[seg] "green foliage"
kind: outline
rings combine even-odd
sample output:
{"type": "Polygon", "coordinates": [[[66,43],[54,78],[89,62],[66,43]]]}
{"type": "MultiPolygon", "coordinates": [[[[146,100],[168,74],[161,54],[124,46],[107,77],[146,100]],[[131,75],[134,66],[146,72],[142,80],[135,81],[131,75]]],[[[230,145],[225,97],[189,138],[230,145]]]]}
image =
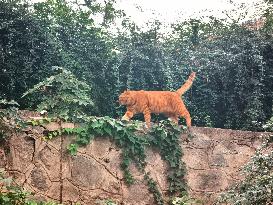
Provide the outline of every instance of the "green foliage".
{"type": "Polygon", "coordinates": [[[117,120],[111,118],[107,116],[105,117],[89,117],[80,127],[74,128],[64,128],[60,130],[52,131],[48,133],[47,138],[51,138],[62,134],[75,136],[74,140],[67,148],[71,155],[75,155],[79,146],[83,146],[89,144],[94,137],[107,136],[117,144],[122,150],[122,157],[121,168],[124,173],[124,178],[127,184],[129,185],[134,183],[134,178],[130,171],[130,167],[131,163],[135,163],[138,169],[145,174],[145,179],[150,190],[157,204],[164,204],[162,196],[154,180],[150,177],[149,173],[145,173],[144,169],[146,165],[146,157],[145,150],[150,146],[160,151],[162,159],[167,161],[169,166],[169,172],[167,178],[169,182],[169,191],[170,195],[178,194],[179,195],[188,189],[184,180],[185,170],[184,164],[181,160],[183,154],[179,142],[180,137],[183,130],[181,128],[169,121],[160,121],[158,125],[155,124],[152,129],[147,132],[147,133],[143,131],[143,124],[138,121],[134,121],[127,123],[117,120]]]}
{"type": "Polygon", "coordinates": [[[163,200],[162,195],[158,189],[156,182],[149,176],[149,173],[146,173],[144,177],[148,184],[149,190],[152,194],[153,192],[154,198],[154,199],[158,205],[164,205],[164,201],[163,200]]]}
{"type": "Polygon", "coordinates": [[[184,197],[176,197],[172,200],[171,204],[174,205],[191,205],[204,204],[201,201],[193,199],[186,195],[182,196],[184,197]]]}
{"type": "Polygon", "coordinates": [[[37,107],[37,111],[42,112],[40,111],[44,110],[48,111],[50,117],[58,116],[62,119],[67,120],[76,120],[83,119],[85,116],[84,112],[86,108],[93,106],[93,103],[89,96],[90,96],[90,87],[85,83],[76,79],[76,78],[70,71],[60,68],[58,68],[59,73],[50,77],[34,86],[34,88],[30,89],[21,96],[24,97],[27,95],[34,95],[36,100],[40,101],[37,107]]]}
{"type": "Polygon", "coordinates": [[[0,102],[0,108],[6,108],[0,110],[0,141],[8,137],[12,130],[18,130],[21,128],[25,127],[25,124],[18,114],[18,108],[14,106],[19,106],[18,103],[13,100],[9,101],[8,101],[5,99],[1,99],[0,102]]]}
{"type": "MultiPolygon", "coordinates": [[[[122,123],[118,123],[117,130],[112,134],[117,144],[123,148],[123,160],[122,167],[128,177],[128,182],[131,183],[132,182],[132,178],[129,173],[129,166],[132,161],[136,163],[140,170],[143,170],[146,164],[145,160],[146,156],[144,151],[146,146],[150,145],[158,148],[163,159],[169,163],[169,169],[168,180],[170,184],[169,190],[171,194],[180,193],[186,190],[186,186],[183,181],[183,177],[185,173],[185,169],[181,160],[182,154],[181,148],[178,139],[180,138],[182,130],[169,122],[164,122],[164,121],[153,127],[153,129],[149,131],[148,135],[148,139],[144,137],[142,132],[139,137],[134,133],[142,131],[139,128],[139,124],[131,124],[128,128],[128,125],[121,130],[117,131],[122,123]]],[[[151,188],[156,195],[155,197],[157,202],[161,204],[158,193],[155,188],[151,188]]],[[[106,133],[104,134],[109,134],[108,129],[104,128],[106,133]]],[[[100,131],[95,134],[102,134],[100,131]]]]}
{"type": "Polygon", "coordinates": [[[0,169],[0,204],[7,205],[58,205],[57,203],[53,202],[36,202],[32,200],[29,199],[31,194],[20,187],[13,181],[11,177],[6,177],[6,172],[2,169],[0,169]]]}
{"type": "Polygon", "coordinates": [[[1,79],[0,86],[0,96],[8,100],[15,99],[20,105],[24,105],[26,102],[20,98],[23,92],[28,89],[34,84],[44,79],[49,71],[47,70],[47,66],[52,64],[51,63],[52,56],[56,54],[48,36],[43,31],[41,22],[32,15],[30,5],[24,0],[4,0],[0,2],[0,12],[1,10],[0,20],[1,24],[0,29],[0,34],[1,38],[0,43],[0,54],[1,58],[0,65],[0,75],[1,79]]]}
{"type": "Polygon", "coordinates": [[[117,68],[116,55],[112,52],[113,46],[112,39],[107,32],[98,25],[98,22],[94,23],[95,16],[100,15],[105,16],[105,11],[107,16],[103,20],[106,27],[111,20],[107,17],[109,13],[111,18],[115,16],[114,0],[104,1],[105,5],[99,1],[84,1],[89,9],[84,9],[76,3],[69,2],[64,0],[49,0],[44,2],[34,4],[34,15],[44,24],[42,28],[46,34],[50,37],[51,43],[58,52],[55,56],[51,55],[50,64],[64,67],[73,72],[77,78],[85,81],[88,85],[92,87],[93,92],[91,97],[95,105],[101,105],[92,110],[92,114],[95,111],[97,115],[114,115],[116,101],[117,87],[117,68]]]}
{"type": "Polygon", "coordinates": [[[50,121],[51,123],[53,119],[51,118],[41,118],[43,119],[33,120],[28,120],[27,123],[33,126],[36,126],[50,123],[50,121]]]}
{"type": "MultiPolygon", "coordinates": [[[[173,42],[175,47],[186,53],[179,58],[179,53],[175,54],[181,63],[185,63],[198,69],[197,76],[199,79],[194,82],[193,88],[196,87],[196,91],[194,94],[194,112],[192,112],[195,121],[197,117],[197,123],[201,125],[205,125],[204,116],[210,116],[213,126],[220,127],[253,130],[261,130],[261,123],[258,127],[259,122],[264,122],[271,112],[268,113],[264,110],[271,107],[270,99],[263,97],[266,95],[269,97],[266,86],[267,81],[271,74],[272,69],[267,68],[263,57],[265,48],[271,43],[262,38],[262,32],[249,30],[236,24],[228,25],[223,22],[212,19],[209,23],[200,23],[198,36],[199,42],[191,51],[190,35],[182,39],[178,39],[180,46],[177,42],[173,42]],[[195,106],[198,111],[195,113],[195,106]]],[[[182,31],[184,36],[188,32],[192,33],[190,23],[184,22],[183,26],[189,29],[185,31],[182,31]]],[[[176,41],[172,37],[170,41],[176,41]]],[[[271,83],[267,84],[271,88],[271,83]]]]}
{"type": "Polygon", "coordinates": [[[77,152],[79,146],[76,144],[69,144],[67,148],[67,149],[72,156],[74,156],[78,153],[77,152]]]}
{"type": "Polygon", "coordinates": [[[266,123],[263,127],[266,131],[273,132],[273,115],[266,123]]]}
{"type": "Polygon", "coordinates": [[[180,144],[181,134],[181,128],[180,128],[169,121],[161,121],[156,127],[155,125],[149,133],[150,137],[150,144],[158,149],[159,149],[161,155],[163,159],[167,161],[169,165],[169,171],[167,176],[169,183],[169,192],[172,194],[181,193],[187,190],[187,186],[183,179],[185,172],[185,167],[182,161],[183,152],[182,152],[180,144]]]}
{"type": "Polygon", "coordinates": [[[7,106],[11,106],[16,107],[14,106],[19,106],[19,104],[13,100],[9,101],[5,99],[0,99],[0,105],[6,107],[7,106]]]}
{"type": "Polygon", "coordinates": [[[105,199],[107,200],[100,200],[95,204],[104,205],[116,205],[118,204],[113,201],[114,200],[109,199],[105,199]]]}
{"type": "Polygon", "coordinates": [[[273,167],[273,154],[272,147],[273,137],[272,135],[265,139],[262,147],[256,151],[255,155],[251,158],[250,162],[243,168],[243,174],[245,175],[245,179],[229,189],[228,191],[222,194],[218,201],[218,204],[227,203],[237,205],[266,205],[273,201],[273,192],[272,194],[273,186],[273,177],[272,173],[273,167]]]}
{"type": "MultiPolygon", "coordinates": [[[[192,19],[174,24],[169,35],[162,35],[163,26],[161,22],[155,21],[147,25],[145,31],[140,29],[132,22],[127,19],[121,19],[123,28],[111,35],[112,28],[107,30],[113,20],[123,16],[123,12],[116,9],[116,1],[110,0],[102,2],[85,0],[81,6],[76,2],[61,0],[49,0],[39,3],[29,4],[22,0],[5,0],[0,2],[0,8],[2,12],[0,18],[1,25],[0,30],[1,37],[0,46],[0,74],[1,78],[0,87],[0,96],[9,100],[14,99],[20,104],[22,108],[35,107],[40,103],[34,98],[21,98],[22,94],[47,77],[53,75],[52,66],[61,66],[66,68],[70,71],[79,79],[87,83],[92,89],[91,98],[96,106],[86,110],[88,114],[116,117],[124,112],[123,108],[118,107],[116,101],[119,94],[126,89],[167,90],[174,90],[180,87],[191,71],[197,71],[197,78],[194,83],[192,89],[183,96],[186,104],[193,117],[193,124],[200,126],[210,126],[226,128],[254,130],[263,130],[262,126],[272,115],[273,86],[272,81],[273,72],[272,65],[273,53],[272,22],[272,1],[267,1],[263,14],[265,21],[264,27],[259,30],[252,30],[247,28],[248,21],[241,26],[237,20],[228,21],[210,16],[198,19],[192,19]],[[97,16],[101,16],[102,22],[96,22],[97,16]]],[[[258,8],[252,7],[257,10],[257,17],[260,12],[258,8]]]]}
{"type": "Polygon", "coordinates": [[[12,186],[12,179],[10,178],[5,178],[4,174],[5,174],[4,170],[1,169],[0,172],[0,204],[12,205],[17,204],[25,204],[26,198],[28,194],[28,193],[19,188],[15,186],[12,186]]]}

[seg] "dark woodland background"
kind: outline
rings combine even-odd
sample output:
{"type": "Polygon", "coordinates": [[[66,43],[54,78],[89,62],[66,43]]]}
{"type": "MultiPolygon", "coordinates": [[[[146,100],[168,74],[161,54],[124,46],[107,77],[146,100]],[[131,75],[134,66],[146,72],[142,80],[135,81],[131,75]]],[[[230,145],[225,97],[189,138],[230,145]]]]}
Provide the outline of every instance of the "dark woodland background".
{"type": "Polygon", "coordinates": [[[21,109],[34,109],[38,101],[32,98],[21,98],[22,94],[39,82],[55,73],[51,66],[61,66],[71,71],[79,79],[91,86],[91,95],[95,106],[88,110],[89,114],[100,116],[120,117],[125,110],[117,104],[118,95],[126,89],[165,90],[177,90],[192,71],[197,71],[197,77],[192,88],[183,97],[193,119],[193,125],[202,126],[262,131],[264,124],[272,117],[273,87],[273,25],[272,2],[267,1],[268,8],[260,16],[250,21],[244,21],[244,15],[239,19],[219,19],[215,17],[205,17],[197,19],[190,19],[172,25],[171,31],[167,34],[162,32],[162,23],[158,21],[153,21],[147,25],[145,31],[139,28],[121,11],[115,8],[115,0],[106,0],[103,5],[95,1],[86,0],[81,3],[62,0],[49,0],[43,3],[32,3],[21,0],[1,0],[0,8],[0,99],[14,100],[19,103],[21,109]],[[95,23],[96,16],[100,16],[102,20],[100,24],[95,23]],[[117,21],[122,22],[120,28],[114,26],[117,21]]]}

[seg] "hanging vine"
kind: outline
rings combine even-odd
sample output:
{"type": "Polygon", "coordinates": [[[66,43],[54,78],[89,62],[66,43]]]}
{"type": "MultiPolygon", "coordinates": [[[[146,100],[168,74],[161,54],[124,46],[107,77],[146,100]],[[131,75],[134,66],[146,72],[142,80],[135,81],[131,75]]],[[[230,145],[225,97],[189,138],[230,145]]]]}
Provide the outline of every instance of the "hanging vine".
{"type": "MultiPolygon", "coordinates": [[[[134,121],[127,123],[107,117],[89,117],[84,124],[76,128],[65,128],[47,133],[47,138],[55,137],[63,134],[76,136],[72,143],[68,146],[68,150],[71,155],[76,155],[78,147],[87,145],[95,138],[102,136],[107,136],[116,143],[116,145],[122,149],[122,157],[121,168],[123,171],[125,182],[129,185],[133,184],[135,180],[129,168],[131,163],[135,163],[137,167],[144,175],[149,189],[154,196],[154,198],[158,205],[163,205],[164,203],[162,195],[159,190],[156,183],[144,169],[146,165],[146,157],[145,150],[149,147],[155,148],[160,154],[163,160],[167,161],[169,168],[167,177],[169,184],[168,192],[170,196],[185,194],[187,190],[187,186],[184,179],[184,176],[186,172],[184,164],[182,161],[182,157],[183,153],[179,142],[181,135],[184,130],[169,121],[161,121],[153,126],[149,131],[145,132],[143,129],[143,123],[138,121],[134,121]]],[[[38,122],[32,123],[33,124],[38,125],[40,123],[38,122]]]]}

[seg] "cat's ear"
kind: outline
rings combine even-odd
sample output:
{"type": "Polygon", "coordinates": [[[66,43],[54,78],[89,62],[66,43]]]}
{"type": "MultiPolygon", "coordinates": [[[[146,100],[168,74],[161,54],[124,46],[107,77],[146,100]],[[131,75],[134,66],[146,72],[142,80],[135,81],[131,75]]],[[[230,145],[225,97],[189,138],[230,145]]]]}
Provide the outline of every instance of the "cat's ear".
{"type": "Polygon", "coordinates": [[[123,91],[122,94],[127,94],[129,90],[127,89],[123,91]]]}

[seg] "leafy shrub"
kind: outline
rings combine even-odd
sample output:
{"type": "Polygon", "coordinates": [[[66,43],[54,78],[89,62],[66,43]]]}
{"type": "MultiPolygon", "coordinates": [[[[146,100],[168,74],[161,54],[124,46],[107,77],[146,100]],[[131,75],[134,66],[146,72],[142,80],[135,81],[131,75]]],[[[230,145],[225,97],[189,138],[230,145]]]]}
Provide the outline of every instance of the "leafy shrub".
{"type": "Polygon", "coordinates": [[[90,96],[91,87],[84,82],[80,81],[69,71],[60,67],[54,67],[59,73],[50,77],[43,81],[37,84],[31,89],[24,93],[22,97],[24,97],[28,95],[32,95],[33,99],[40,102],[37,107],[37,111],[42,112],[40,111],[46,110],[51,117],[58,117],[64,120],[71,120],[76,121],[81,119],[85,117],[85,109],[93,107],[93,103],[89,96],[90,96]]]}
{"type": "Polygon", "coordinates": [[[190,196],[185,195],[182,197],[176,197],[172,200],[171,204],[174,205],[193,205],[202,204],[201,201],[188,197],[190,196]]]}
{"type": "Polygon", "coordinates": [[[16,129],[17,129],[24,126],[24,124],[20,117],[18,115],[18,110],[17,106],[19,106],[20,105],[16,102],[12,100],[10,101],[5,100],[7,99],[1,99],[0,102],[0,108],[6,108],[0,110],[0,140],[6,138],[11,131],[11,130],[16,129]]]}
{"type": "Polygon", "coordinates": [[[273,129],[273,117],[271,117],[263,127],[266,131],[271,131],[272,133],[273,129]]]}
{"type": "Polygon", "coordinates": [[[271,204],[273,200],[273,160],[272,141],[273,137],[272,135],[266,139],[261,148],[257,150],[255,154],[251,159],[249,163],[243,168],[243,174],[245,175],[245,179],[229,189],[227,192],[222,194],[218,200],[218,204],[227,203],[237,205],[264,205],[271,204]]]}
{"type": "Polygon", "coordinates": [[[6,177],[6,172],[2,169],[0,169],[0,204],[3,205],[58,205],[57,203],[53,202],[36,202],[29,199],[30,193],[26,191],[19,186],[13,181],[11,177],[6,177]]]}
{"type": "Polygon", "coordinates": [[[116,205],[118,204],[113,201],[114,200],[109,199],[105,199],[107,200],[100,200],[96,202],[96,204],[103,205],[116,205]]]}

